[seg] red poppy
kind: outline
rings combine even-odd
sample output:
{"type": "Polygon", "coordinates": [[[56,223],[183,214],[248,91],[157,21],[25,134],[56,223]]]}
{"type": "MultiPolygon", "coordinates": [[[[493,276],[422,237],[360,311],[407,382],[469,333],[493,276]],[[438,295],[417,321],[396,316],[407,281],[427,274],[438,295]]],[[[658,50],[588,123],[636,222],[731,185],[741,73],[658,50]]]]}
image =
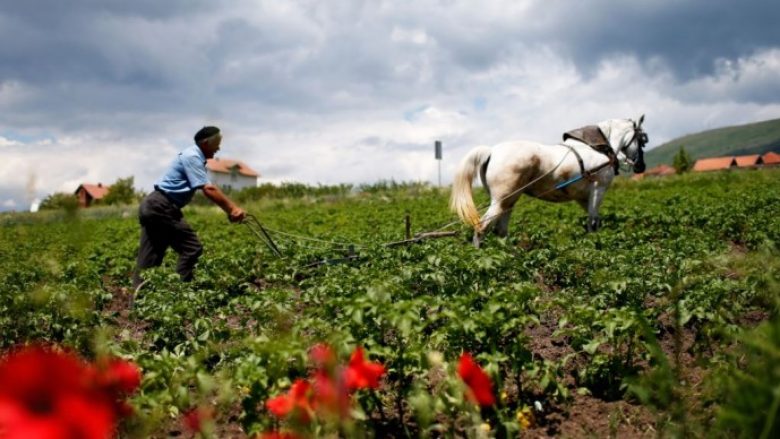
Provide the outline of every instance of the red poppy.
{"type": "Polygon", "coordinates": [[[350,400],[350,396],[345,382],[343,373],[335,372],[335,377],[322,370],[318,370],[312,375],[313,383],[313,407],[319,413],[324,413],[327,415],[333,415],[343,419],[349,416],[350,400]]]}
{"type": "Polygon", "coordinates": [[[345,373],[346,384],[349,389],[357,389],[370,388],[375,389],[379,387],[379,380],[385,372],[384,366],[379,363],[374,363],[366,360],[365,362],[363,348],[358,346],[353,353],[345,373]]]}
{"type": "Polygon", "coordinates": [[[282,418],[288,416],[293,416],[302,422],[307,422],[311,420],[311,415],[312,409],[310,401],[311,397],[311,385],[306,381],[302,379],[298,379],[293,384],[287,394],[277,396],[267,401],[265,406],[276,416],[282,418]]]}
{"type": "Polygon", "coordinates": [[[139,368],[133,363],[117,358],[106,361],[104,367],[101,367],[98,373],[98,380],[99,384],[109,391],[119,396],[129,394],[133,392],[140,386],[141,380],[141,373],[139,368]]]}
{"type": "Polygon", "coordinates": [[[345,377],[348,389],[375,389],[379,387],[379,380],[385,372],[385,367],[378,363],[373,363],[364,359],[363,348],[358,346],[352,354],[352,356],[349,360],[349,364],[345,373],[345,377]]]}
{"type": "Polygon", "coordinates": [[[471,355],[467,353],[463,353],[460,359],[458,367],[458,373],[462,380],[466,383],[470,390],[470,397],[481,406],[489,406],[495,404],[495,399],[492,388],[493,388],[492,380],[480,367],[474,360],[471,355]]]}
{"type": "Polygon", "coordinates": [[[14,351],[0,360],[0,433],[4,439],[39,438],[85,438],[104,439],[111,436],[118,416],[112,398],[92,381],[94,377],[90,366],[74,355],[37,346],[14,351]]]}
{"type": "Polygon", "coordinates": [[[192,433],[199,433],[203,431],[205,424],[213,419],[213,409],[210,407],[204,406],[200,406],[193,409],[184,414],[182,421],[185,428],[192,433]]]}
{"type": "Polygon", "coordinates": [[[336,355],[332,348],[328,345],[323,343],[319,343],[312,347],[309,352],[309,357],[318,369],[329,369],[335,366],[337,361],[336,355]]]}

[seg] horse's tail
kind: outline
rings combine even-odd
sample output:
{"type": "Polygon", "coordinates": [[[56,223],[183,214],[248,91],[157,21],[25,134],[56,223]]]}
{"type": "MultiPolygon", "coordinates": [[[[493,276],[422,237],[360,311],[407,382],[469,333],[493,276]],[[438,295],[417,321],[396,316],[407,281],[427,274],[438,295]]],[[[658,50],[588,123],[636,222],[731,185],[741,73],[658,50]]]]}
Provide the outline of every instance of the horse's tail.
{"type": "Polygon", "coordinates": [[[472,189],[472,182],[477,172],[490,158],[491,148],[487,146],[479,146],[468,152],[459,165],[453,183],[450,205],[451,210],[458,214],[462,221],[476,228],[480,223],[480,219],[479,214],[473,200],[472,189]]]}

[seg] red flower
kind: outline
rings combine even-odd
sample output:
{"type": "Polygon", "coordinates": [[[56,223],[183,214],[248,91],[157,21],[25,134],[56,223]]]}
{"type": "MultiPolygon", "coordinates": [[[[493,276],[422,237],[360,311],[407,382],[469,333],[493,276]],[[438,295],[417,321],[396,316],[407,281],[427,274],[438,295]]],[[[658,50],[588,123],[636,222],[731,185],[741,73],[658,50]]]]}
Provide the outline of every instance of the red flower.
{"type": "Polygon", "coordinates": [[[332,348],[328,345],[323,343],[319,343],[312,347],[309,352],[309,357],[318,369],[331,369],[336,365],[337,359],[336,355],[332,348]]]}
{"type": "Polygon", "coordinates": [[[118,415],[115,408],[115,400],[100,387],[95,385],[91,367],[74,355],[38,346],[18,350],[0,359],[0,435],[4,439],[55,438],[83,438],[106,439],[112,435],[118,415]]]}
{"type": "Polygon", "coordinates": [[[193,433],[199,433],[203,431],[205,423],[210,422],[213,418],[213,409],[205,406],[200,406],[195,408],[184,414],[182,421],[187,430],[193,433]]]}
{"type": "Polygon", "coordinates": [[[98,381],[105,389],[119,396],[129,394],[133,392],[140,386],[141,380],[141,373],[139,368],[134,364],[118,358],[107,360],[107,364],[99,370],[98,381]]]}
{"type": "Polygon", "coordinates": [[[350,361],[345,373],[346,384],[349,389],[357,389],[370,388],[375,389],[379,387],[379,380],[385,372],[384,366],[379,363],[374,363],[364,360],[364,353],[362,347],[357,347],[351,356],[350,361]]]}
{"type": "Polygon", "coordinates": [[[88,380],[96,390],[100,391],[113,402],[113,407],[116,414],[120,417],[127,417],[133,415],[133,408],[122,399],[137,390],[141,382],[141,373],[139,368],[134,364],[120,358],[100,359],[96,366],[90,366],[87,376],[89,376],[88,380]]]}
{"type": "Polygon", "coordinates": [[[349,417],[350,399],[349,392],[344,381],[344,373],[337,373],[335,378],[322,369],[313,373],[313,388],[314,392],[313,399],[313,406],[318,412],[343,418],[349,417]]]}
{"type": "Polygon", "coordinates": [[[467,353],[463,353],[460,359],[458,367],[458,373],[462,380],[466,383],[470,390],[470,397],[482,406],[489,406],[495,404],[495,399],[492,388],[493,386],[491,379],[480,367],[474,360],[471,355],[467,353]]]}
{"type": "Polygon", "coordinates": [[[268,400],[265,406],[276,416],[282,418],[288,416],[294,416],[302,422],[307,422],[311,420],[311,415],[312,409],[310,401],[311,397],[311,385],[306,381],[302,379],[298,379],[293,384],[287,394],[281,395],[268,400]]]}

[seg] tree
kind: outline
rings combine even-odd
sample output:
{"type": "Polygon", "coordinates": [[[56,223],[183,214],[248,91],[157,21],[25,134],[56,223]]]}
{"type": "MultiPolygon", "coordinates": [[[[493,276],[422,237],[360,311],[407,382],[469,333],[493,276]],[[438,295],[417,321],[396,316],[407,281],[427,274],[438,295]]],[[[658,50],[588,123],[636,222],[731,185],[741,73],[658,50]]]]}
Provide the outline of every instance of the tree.
{"type": "Polygon", "coordinates": [[[79,206],[78,198],[74,194],[64,193],[54,193],[49,195],[40,203],[39,210],[50,210],[63,209],[68,212],[74,212],[79,206]]]}
{"type": "Polygon", "coordinates": [[[685,150],[683,146],[680,146],[680,149],[674,157],[673,162],[673,166],[678,174],[681,174],[691,169],[692,165],[692,160],[689,154],[685,150]]]}
{"type": "Polygon", "coordinates": [[[111,185],[109,191],[103,199],[102,202],[108,205],[123,204],[131,204],[137,199],[135,191],[133,187],[135,177],[131,176],[126,178],[119,178],[115,183],[111,185]]]}

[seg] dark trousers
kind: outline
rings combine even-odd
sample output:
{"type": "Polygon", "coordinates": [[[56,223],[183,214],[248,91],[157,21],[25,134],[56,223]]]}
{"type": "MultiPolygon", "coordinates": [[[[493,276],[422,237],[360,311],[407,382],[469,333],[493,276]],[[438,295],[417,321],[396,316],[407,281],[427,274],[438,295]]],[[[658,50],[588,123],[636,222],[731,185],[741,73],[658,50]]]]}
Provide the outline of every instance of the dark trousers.
{"type": "Polygon", "coordinates": [[[194,231],[184,220],[180,209],[160,191],[156,190],[144,198],[139,207],[139,220],[141,227],[140,247],[137,260],[136,272],[134,276],[134,283],[140,283],[140,270],[161,265],[167,248],[171,246],[179,255],[176,269],[184,282],[192,280],[195,266],[203,250],[202,245],[194,231]]]}

